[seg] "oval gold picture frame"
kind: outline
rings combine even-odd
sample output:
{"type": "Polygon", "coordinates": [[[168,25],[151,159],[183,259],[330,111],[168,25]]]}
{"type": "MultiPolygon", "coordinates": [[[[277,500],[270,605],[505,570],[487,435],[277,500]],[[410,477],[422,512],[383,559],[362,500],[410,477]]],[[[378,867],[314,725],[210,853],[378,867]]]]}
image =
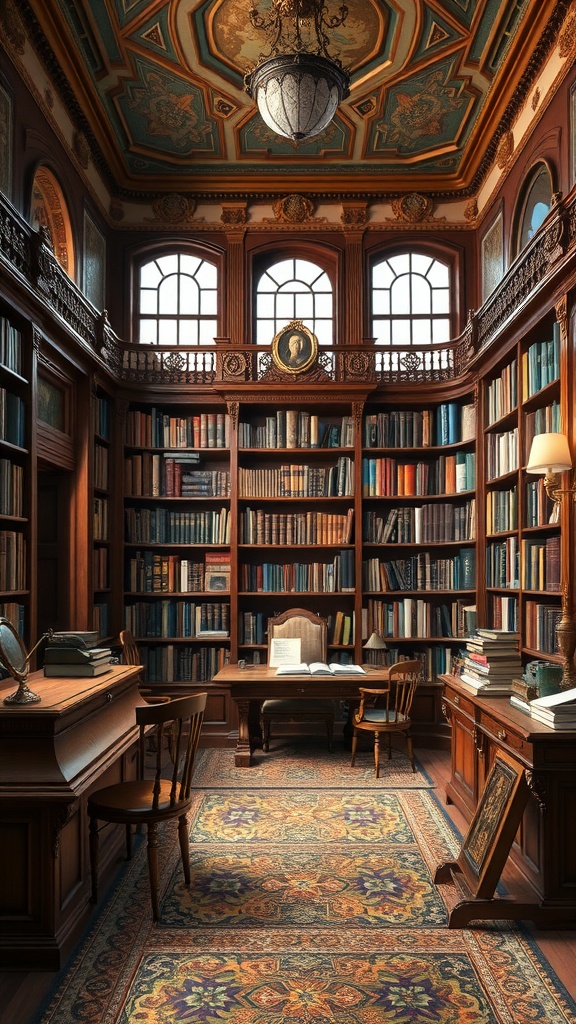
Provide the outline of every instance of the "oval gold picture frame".
{"type": "Polygon", "coordinates": [[[288,325],[281,329],[275,336],[272,343],[272,355],[275,365],[284,372],[295,375],[305,372],[313,365],[317,358],[318,350],[318,342],[315,335],[299,321],[293,321],[288,325]]]}

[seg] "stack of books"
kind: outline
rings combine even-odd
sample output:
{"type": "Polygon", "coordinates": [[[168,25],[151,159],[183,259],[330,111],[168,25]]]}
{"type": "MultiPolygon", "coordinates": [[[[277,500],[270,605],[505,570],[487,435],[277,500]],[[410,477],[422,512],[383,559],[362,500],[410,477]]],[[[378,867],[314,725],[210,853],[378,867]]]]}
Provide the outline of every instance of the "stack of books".
{"type": "Polygon", "coordinates": [[[563,730],[576,731],[576,687],[535,699],[530,702],[530,711],[531,717],[555,730],[563,730]]]}
{"type": "Polygon", "coordinates": [[[48,642],[44,655],[44,675],[48,677],[94,677],[109,671],[112,652],[109,647],[97,647],[98,635],[95,631],[86,631],[82,632],[64,632],[54,633],[48,642]]]}
{"type": "Polygon", "coordinates": [[[512,679],[522,674],[522,665],[519,650],[519,633],[487,628],[477,628],[476,632],[467,640],[462,673],[460,677],[480,694],[488,696],[493,695],[507,695],[512,693],[512,679]]]}

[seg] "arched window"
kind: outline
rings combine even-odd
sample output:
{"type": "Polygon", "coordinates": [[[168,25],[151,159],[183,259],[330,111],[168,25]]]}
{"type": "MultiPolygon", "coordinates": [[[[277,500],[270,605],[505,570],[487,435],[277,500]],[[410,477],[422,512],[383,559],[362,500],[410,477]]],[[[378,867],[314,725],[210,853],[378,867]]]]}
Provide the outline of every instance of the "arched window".
{"type": "Polygon", "coordinates": [[[371,280],[372,318],[372,334],[377,344],[403,347],[423,346],[448,342],[451,336],[450,271],[448,265],[429,255],[415,252],[405,252],[378,260],[373,264],[371,280]]]}
{"type": "Polygon", "coordinates": [[[531,239],[543,222],[551,208],[553,188],[550,170],[544,162],[539,162],[531,171],[522,190],[519,204],[515,216],[516,230],[515,234],[516,242],[515,255],[518,255],[531,239]]]}
{"type": "Polygon", "coordinates": [[[255,300],[256,344],[268,344],[282,327],[293,320],[301,320],[316,336],[320,344],[330,345],[333,341],[333,290],[329,276],[323,268],[306,259],[290,258],[279,261],[266,269],[257,280],[255,300]]]}
{"type": "Polygon", "coordinates": [[[74,239],[68,207],[63,191],[58,180],[48,167],[42,165],[36,170],[32,188],[31,224],[37,230],[42,227],[51,241],[56,259],[65,272],[75,280],[75,254],[74,239]]]}
{"type": "Polygon", "coordinates": [[[141,265],[139,273],[138,341],[143,344],[174,346],[190,346],[212,344],[218,333],[217,304],[218,271],[216,266],[206,260],[188,253],[178,252],[158,256],[141,265]]]}

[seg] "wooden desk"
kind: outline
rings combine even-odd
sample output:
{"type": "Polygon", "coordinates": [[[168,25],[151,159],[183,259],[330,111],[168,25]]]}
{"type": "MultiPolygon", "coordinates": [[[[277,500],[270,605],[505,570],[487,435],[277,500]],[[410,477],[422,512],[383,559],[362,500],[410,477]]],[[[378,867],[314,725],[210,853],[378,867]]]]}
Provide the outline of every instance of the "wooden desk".
{"type": "Polygon", "coordinates": [[[505,750],[524,766],[531,796],[511,851],[511,857],[538,892],[541,901],[530,912],[521,914],[544,927],[574,926],[576,917],[576,731],[554,731],[511,706],[508,697],[481,697],[461,679],[446,675],[441,677],[444,683],[443,710],[452,727],[451,756],[451,777],[446,789],[447,799],[453,802],[470,822],[481,796],[496,752],[505,750]]]}
{"type": "Polygon", "coordinates": [[[237,706],[239,723],[235,759],[235,765],[239,767],[250,767],[252,750],[262,747],[262,739],[260,723],[260,704],[267,699],[326,699],[351,701],[359,700],[359,686],[364,685],[385,685],[388,680],[388,668],[366,669],[366,675],[332,676],[313,676],[309,675],[277,676],[276,669],[262,665],[248,666],[241,670],[237,664],[228,664],[221,669],[214,678],[215,682],[229,685],[232,698],[237,706]]]}
{"type": "MultiPolygon", "coordinates": [[[[139,666],[113,666],[106,674],[93,678],[45,678],[41,671],[29,676],[30,688],[42,698],[41,703],[19,706],[4,706],[1,700],[16,689],[13,680],[3,680],[0,695],[0,844],[3,880],[0,899],[0,960],[4,969],[53,970],[60,968],[86,920],[90,895],[86,801],[91,789],[135,775],[134,749],[138,734],[134,709],[143,702],[138,689],[139,666]]],[[[103,841],[103,869],[111,868],[124,844],[124,829],[112,829],[103,841]]]]}

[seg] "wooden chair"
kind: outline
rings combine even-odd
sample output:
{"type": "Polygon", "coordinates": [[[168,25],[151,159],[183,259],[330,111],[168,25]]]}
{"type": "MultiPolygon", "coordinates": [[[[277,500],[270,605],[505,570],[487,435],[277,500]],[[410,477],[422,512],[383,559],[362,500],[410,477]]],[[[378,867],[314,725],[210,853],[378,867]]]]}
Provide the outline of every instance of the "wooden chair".
{"type": "Polygon", "coordinates": [[[351,766],[355,766],[355,761],[359,730],[374,733],[374,757],[376,777],[379,778],[380,760],[380,734],[388,735],[388,756],[391,760],[392,744],[392,735],[401,733],[405,738],[413,773],[415,769],[412,742],[410,732],[411,720],[410,716],[412,703],[417,686],[422,677],[423,667],[419,660],[397,662],[389,668],[389,686],[384,689],[373,689],[366,687],[360,687],[361,702],[353,717],[353,733],[351,766]]]}
{"type": "MultiPolygon", "coordinates": [[[[272,638],[296,638],[301,640],[301,661],[307,663],[318,661],[326,662],[327,653],[327,621],[304,608],[292,608],[268,620],[268,638],[269,650],[272,638]]],[[[296,699],[273,699],[264,701],[261,711],[264,750],[269,751],[272,720],[325,721],[328,747],[332,751],[333,731],[335,714],[333,701],[321,699],[301,700],[296,699]]]]}
{"type": "Polygon", "coordinates": [[[153,920],[159,920],[158,877],[158,824],[177,818],[179,840],[185,883],[190,884],[189,838],[187,814],[191,801],[191,786],[207,694],[202,693],[162,703],[148,704],[136,708],[136,719],[139,726],[138,779],[117,783],[92,793],[88,800],[88,813],[90,820],[90,835],[89,839],[93,903],[98,899],[99,821],[124,824],[126,828],[127,860],[132,856],[132,827],[147,825],[147,852],[153,920]],[[145,778],[146,737],[152,727],[157,729],[157,739],[153,778],[145,778]],[[163,778],[163,737],[168,731],[171,736],[172,757],[169,777],[163,778]]]}

